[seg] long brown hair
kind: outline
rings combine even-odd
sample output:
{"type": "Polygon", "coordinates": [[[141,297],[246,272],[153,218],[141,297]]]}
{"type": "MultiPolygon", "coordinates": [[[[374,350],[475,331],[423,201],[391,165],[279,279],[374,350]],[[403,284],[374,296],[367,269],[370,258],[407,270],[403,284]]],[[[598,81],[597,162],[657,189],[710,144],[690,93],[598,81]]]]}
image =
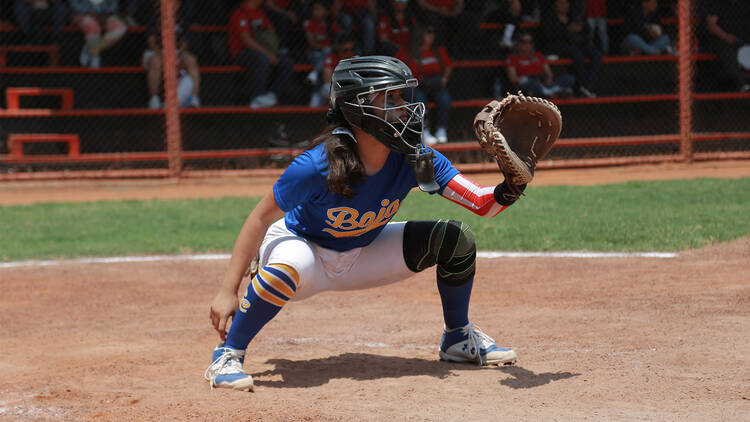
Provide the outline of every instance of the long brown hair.
{"type": "Polygon", "coordinates": [[[330,123],[311,143],[311,148],[324,143],[329,166],[329,171],[326,180],[327,190],[332,193],[339,194],[347,198],[353,198],[357,193],[352,189],[352,184],[363,183],[366,179],[365,167],[357,153],[355,147],[355,141],[350,138],[346,135],[334,135],[332,132],[335,128],[343,125],[340,123],[330,123]]]}
{"type": "MultiPolygon", "coordinates": [[[[434,31],[434,28],[430,26],[418,25],[412,33],[409,43],[409,48],[410,58],[418,63],[418,75],[413,75],[421,80],[422,76],[422,46],[425,32],[426,33],[430,30],[434,31]]],[[[434,41],[431,47],[431,49],[439,64],[442,72],[445,68],[442,57],[442,54],[440,54],[439,45],[434,41]]]]}

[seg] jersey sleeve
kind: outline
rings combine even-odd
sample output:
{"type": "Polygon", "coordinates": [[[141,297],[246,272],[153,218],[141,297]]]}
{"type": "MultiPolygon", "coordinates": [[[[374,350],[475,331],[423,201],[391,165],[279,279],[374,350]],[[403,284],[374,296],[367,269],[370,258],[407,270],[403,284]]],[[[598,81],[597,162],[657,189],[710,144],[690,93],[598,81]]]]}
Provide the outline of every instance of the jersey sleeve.
{"type": "Polygon", "coordinates": [[[461,174],[457,174],[443,189],[441,195],[447,199],[465,208],[482,217],[493,217],[509,207],[501,205],[494,200],[494,191],[495,187],[487,187],[477,184],[461,174]]]}
{"type": "Polygon", "coordinates": [[[515,55],[516,54],[512,54],[507,57],[507,66],[510,67],[515,68],[517,72],[520,59],[519,56],[515,55]]]}
{"type": "Polygon", "coordinates": [[[336,56],[332,53],[329,53],[325,58],[323,62],[323,68],[327,68],[334,69],[336,64],[337,64],[336,60],[336,56]]]}
{"type": "Polygon", "coordinates": [[[306,152],[297,157],[282,174],[273,187],[273,194],[276,202],[281,210],[288,212],[298,205],[308,201],[320,192],[321,186],[325,187],[325,183],[322,176],[316,167],[314,161],[309,152],[306,152]]]}
{"type": "Polygon", "coordinates": [[[448,67],[452,65],[452,62],[450,57],[448,54],[447,50],[442,46],[439,47],[439,52],[441,55],[441,57],[444,67],[448,67]]]}
{"type": "Polygon", "coordinates": [[[384,15],[380,19],[378,23],[378,25],[377,32],[379,36],[389,36],[390,34],[390,19],[389,17],[384,15]]]}
{"type": "Polygon", "coordinates": [[[459,172],[445,156],[433,148],[433,151],[435,155],[433,162],[435,180],[441,188],[441,192],[446,186],[459,172]]]}

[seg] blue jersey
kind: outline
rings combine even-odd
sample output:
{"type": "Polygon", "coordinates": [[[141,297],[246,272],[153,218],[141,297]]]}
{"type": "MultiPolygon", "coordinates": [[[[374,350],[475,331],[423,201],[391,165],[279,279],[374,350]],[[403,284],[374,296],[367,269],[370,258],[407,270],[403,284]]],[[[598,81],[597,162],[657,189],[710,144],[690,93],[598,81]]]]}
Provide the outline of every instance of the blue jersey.
{"type": "MultiPolygon", "coordinates": [[[[329,192],[325,183],[329,168],[324,143],[302,153],[294,160],[274,185],[273,192],[277,204],[286,214],[285,219],[286,225],[292,232],[325,248],[342,251],[365,246],[371,243],[395,214],[411,189],[417,186],[415,174],[405,155],[391,150],[384,167],[374,175],[367,175],[366,182],[352,185],[356,194],[352,199],[329,192]]],[[[441,186],[439,193],[458,172],[448,159],[435,150],[434,169],[436,182],[441,186]]]]}

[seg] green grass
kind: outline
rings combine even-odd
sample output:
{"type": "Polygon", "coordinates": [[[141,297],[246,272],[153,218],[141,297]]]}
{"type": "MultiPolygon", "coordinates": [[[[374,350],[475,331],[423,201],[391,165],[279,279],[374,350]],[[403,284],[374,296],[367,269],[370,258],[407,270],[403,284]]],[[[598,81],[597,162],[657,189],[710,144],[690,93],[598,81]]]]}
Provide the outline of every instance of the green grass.
{"type": "MultiPolygon", "coordinates": [[[[526,197],[494,219],[481,218],[438,196],[414,193],[409,196],[394,220],[448,218],[466,221],[474,230],[480,250],[519,250],[676,251],[730,240],[750,234],[750,178],[740,179],[705,179],[631,183],[582,187],[577,186],[529,187],[526,197]]],[[[137,254],[229,251],[245,218],[259,198],[222,198],[217,199],[129,201],[82,203],[55,203],[0,207],[0,260],[40,259],[58,257],[129,255],[137,254]]]]}

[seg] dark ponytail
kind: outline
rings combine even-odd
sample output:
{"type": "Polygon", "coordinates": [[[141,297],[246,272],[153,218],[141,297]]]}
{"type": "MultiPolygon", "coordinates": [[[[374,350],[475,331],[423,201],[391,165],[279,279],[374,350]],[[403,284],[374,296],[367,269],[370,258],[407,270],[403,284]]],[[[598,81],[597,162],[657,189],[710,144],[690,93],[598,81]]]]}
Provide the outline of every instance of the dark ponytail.
{"type": "Polygon", "coordinates": [[[342,125],[343,118],[340,114],[329,111],[326,116],[329,123],[322,133],[312,141],[311,148],[324,143],[329,166],[329,171],[326,180],[326,184],[329,192],[351,198],[358,194],[352,189],[353,184],[363,183],[366,179],[366,175],[364,166],[356,151],[356,142],[347,135],[336,135],[332,134],[333,129],[342,125]]]}

